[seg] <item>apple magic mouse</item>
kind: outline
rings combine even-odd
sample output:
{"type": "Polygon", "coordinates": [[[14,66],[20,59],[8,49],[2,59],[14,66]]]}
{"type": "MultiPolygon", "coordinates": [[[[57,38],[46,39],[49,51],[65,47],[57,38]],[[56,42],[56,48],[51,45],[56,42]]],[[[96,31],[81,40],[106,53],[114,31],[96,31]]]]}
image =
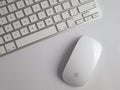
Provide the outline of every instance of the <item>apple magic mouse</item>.
{"type": "Polygon", "coordinates": [[[63,72],[62,73],[62,77],[64,81],[68,84],[72,86],[83,86],[89,79],[92,74],[92,73],[94,70],[99,59],[101,54],[102,48],[101,44],[96,40],[92,38],[87,36],[84,36],[80,38],[77,43],[67,63],[64,68],[63,72]]]}

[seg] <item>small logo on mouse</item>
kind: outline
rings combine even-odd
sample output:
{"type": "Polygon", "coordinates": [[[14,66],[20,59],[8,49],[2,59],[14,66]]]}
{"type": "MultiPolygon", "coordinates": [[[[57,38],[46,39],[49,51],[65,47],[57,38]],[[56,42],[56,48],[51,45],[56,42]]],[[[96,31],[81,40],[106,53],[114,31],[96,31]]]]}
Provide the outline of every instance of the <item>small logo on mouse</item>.
{"type": "Polygon", "coordinates": [[[79,73],[77,72],[75,72],[74,75],[75,78],[78,78],[79,77],[79,73]]]}

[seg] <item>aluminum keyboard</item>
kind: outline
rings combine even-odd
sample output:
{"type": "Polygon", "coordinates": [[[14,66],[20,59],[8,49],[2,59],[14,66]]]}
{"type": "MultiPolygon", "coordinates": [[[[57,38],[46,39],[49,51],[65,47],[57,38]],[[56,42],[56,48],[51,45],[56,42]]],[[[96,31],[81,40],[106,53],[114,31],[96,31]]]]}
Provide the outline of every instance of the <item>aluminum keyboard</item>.
{"type": "Polygon", "coordinates": [[[98,6],[95,0],[1,0],[0,3],[0,56],[5,55],[18,49],[25,46],[33,43],[39,40],[43,39],[47,37],[58,33],[62,31],[68,30],[70,28],[74,26],[83,24],[90,21],[95,20],[101,17],[100,10],[99,12],[98,6]]]}

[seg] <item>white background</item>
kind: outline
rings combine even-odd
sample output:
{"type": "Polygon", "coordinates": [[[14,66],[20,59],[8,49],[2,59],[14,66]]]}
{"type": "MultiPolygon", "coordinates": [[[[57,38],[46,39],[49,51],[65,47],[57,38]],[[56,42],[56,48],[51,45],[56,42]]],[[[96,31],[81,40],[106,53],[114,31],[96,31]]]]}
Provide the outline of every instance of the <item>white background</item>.
{"type": "Polygon", "coordinates": [[[0,58],[0,90],[120,90],[120,84],[119,86],[120,80],[120,9],[120,1],[118,0],[99,0],[99,5],[102,12],[103,17],[99,20],[83,25],[78,27],[72,28],[73,30],[63,33],[60,34],[51,38],[29,46],[23,49],[19,50],[4,57],[0,58]],[[82,87],[74,88],[66,84],[58,77],[58,73],[61,65],[68,59],[76,42],[81,35],[87,35],[93,37],[99,41],[100,41],[103,47],[103,51],[100,60],[94,73],[94,75],[84,87],[82,87]]]}

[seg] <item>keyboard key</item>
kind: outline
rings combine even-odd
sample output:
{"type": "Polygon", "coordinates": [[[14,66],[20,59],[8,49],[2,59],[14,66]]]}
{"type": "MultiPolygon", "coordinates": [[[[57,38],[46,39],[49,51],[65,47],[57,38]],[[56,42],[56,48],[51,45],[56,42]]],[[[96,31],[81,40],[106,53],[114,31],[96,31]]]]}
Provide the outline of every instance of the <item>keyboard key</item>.
{"type": "Polygon", "coordinates": [[[34,32],[38,30],[37,29],[36,24],[33,24],[29,26],[29,28],[30,32],[34,32]]]}
{"type": "Polygon", "coordinates": [[[64,2],[66,0],[57,0],[60,2],[64,2]]]}
{"type": "Polygon", "coordinates": [[[83,18],[82,15],[83,14],[78,14],[73,17],[74,21],[76,21],[83,18]]]}
{"type": "Polygon", "coordinates": [[[8,53],[9,52],[10,52],[16,49],[15,43],[13,42],[11,42],[7,44],[6,43],[5,47],[8,53]]]}
{"type": "Polygon", "coordinates": [[[8,8],[10,12],[12,12],[18,9],[16,8],[15,4],[11,4],[7,6],[9,7],[8,8]]]}
{"type": "Polygon", "coordinates": [[[58,15],[60,14],[56,15],[53,17],[55,22],[60,22],[62,19],[60,15],[58,15]]]}
{"type": "Polygon", "coordinates": [[[0,46],[0,55],[2,55],[6,53],[5,48],[2,46],[0,46]]]}
{"type": "Polygon", "coordinates": [[[54,14],[54,12],[53,8],[50,8],[46,10],[48,16],[50,16],[54,14]]]}
{"type": "Polygon", "coordinates": [[[0,25],[4,25],[4,24],[8,23],[6,17],[1,17],[0,20],[0,25]]]}
{"type": "Polygon", "coordinates": [[[73,19],[69,19],[71,20],[67,20],[67,23],[69,27],[71,27],[75,26],[75,23],[73,19]]]}
{"type": "Polygon", "coordinates": [[[66,19],[70,17],[70,13],[69,15],[68,11],[64,12],[62,14],[63,19],[66,19]]]}
{"type": "Polygon", "coordinates": [[[14,29],[18,29],[21,28],[21,24],[20,21],[17,21],[13,23],[14,29]]]}
{"type": "Polygon", "coordinates": [[[38,21],[38,18],[36,14],[29,16],[31,22],[35,22],[38,21]]]}
{"type": "Polygon", "coordinates": [[[37,12],[41,10],[40,5],[38,4],[36,4],[32,6],[34,12],[37,12]]]}
{"type": "Polygon", "coordinates": [[[63,11],[62,6],[60,5],[58,5],[54,7],[56,12],[57,13],[63,11]]]}
{"type": "Polygon", "coordinates": [[[64,4],[63,2],[63,7],[65,10],[70,8],[71,7],[70,2],[65,2],[64,4]]]}
{"type": "Polygon", "coordinates": [[[23,18],[21,21],[23,26],[27,26],[26,25],[30,24],[30,22],[28,18],[23,18]]]}
{"type": "Polygon", "coordinates": [[[7,17],[8,21],[11,22],[16,20],[16,18],[13,12],[11,15],[10,13],[7,17]]]}
{"type": "Polygon", "coordinates": [[[35,2],[39,2],[43,0],[34,0],[35,2]]]}
{"type": "Polygon", "coordinates": [[[29,8],[25,8],[24,11],[26,15],[29,15],[33,13],[31,7],[27,7],[29,8]]]}
{"type": "Polygon", "coordinates": [[[7,42],[8,42],[12,40],[12,36],[9,34],[3,36],[6,43],[7,42]]]}
{"type": "Polygon", "coordinates": [[[26,35],[29,34],[28,28],[26,27],[21,29],[20,30],[20,31],[22,35],[26,35]]]}
{"type": "Polygon", "coordinates": [[[3,15],[7,14],[8,12],[7,8],[5,7],[1,8],[0,9],[0,14],[3,15]]]}
{"type": "Polygon", "coordinates": [[[38,28],[41,29],[45,27],[45,25],[44,21],[41,21],[37,23],[38,28]]]}
{"type": "Polygon", "coordinates": [[[0,37],[0,45],[4,43],[4,41],[2,37],[0,37]]]}
{"type": "Polygon", "coordinates": [[[25,0],[26,5],[30,5],[33,4],[33,0],[25,0]]]}
{"type": "Polygon", "coordinates": [[[52,5],[56,5],[57,4],[57,0],[49,0],[51,6],[52,5]]]}
{"type": "Polygon", "coordinates": [[[56,27],[54,26],[52,26],[48,28],[40,31],[32,34],[28,36],[26,36],[23,38],[19,39],[15,41],[17,45],[18,49],[19,48],[32,43],[39,40],[51,35],[55,34],[57,31],[56,32],[56,27]]]}
{"type": "Polygon", "coordinates": [[[78,25],[83,23],[85,21],[82,19],[80,19],[76,21],[77,26],[78,25]]]}
{"type": "Polygon", "coordinates": [[[79,11],[79,12],[83,12],[96,7],[95,1],[92,1],[92,2],[82,5],[78,7],[79,11]]]}
{"type": "Polygon", "coordinates": [[[67,27],[66,22],[62,22],[56,25],[58,30],[58,31],[62,31],[67,29],[67,27]]]}
{"type": "Polygon", "coordinates": [[[91,16],[94,18],[100,17],[100,14],[98,12],[94,14],[91,16]]]}
{"type": "Polygon", "coordinates": [[[9,32],[13,30],[13,28],[11,24],[6,25],[4,27],[6,32],[9,32]]]}
{"type": "Polygon", "coordinates": [[[6,5],[6,1],[4,0],[2,1],[0,1],[0,7],[1,7],[5,5],[6,5]]]}
{"type": "Polygon", "coordinates": [[[47,25],[48,26],[53,24],[53,19],[51,18],[46,19],[45,21],[47,25]]]}
{"type": "Polygon", "coordinates": [[[45,1],[41,2],[41,5],[43,9],[50,7],[49,6],[49,5],[48,1],[45,1]]]}
{"type": "Polygon", "coordinates": [[[20,9],[24,7],[25,7],[24,1],[22,0],[16,2],[18,9],[20,9]]]}
{"type": "Polygon", "coordinates": [[[16,16],[18,19],[24,17],[24,14],[22,10],[18,10],[20,11],[15,12],[16,16]]]}
{"type": "Polygon", "coordinates": [[[71,0],[72,6],[78,6],[79,4],[79,0],[71,0]]]}
{"type": "Polygon", "coordinates": [[[0,35],[3,35],[5,32],[3,28],[1,26],[0,28],[0,35]]]}
{"type": "Polygon", "coordinates": [[[78,12],[77,8],[73,8],[75,9],[71,9],[70,12],[72,16],[79,14],[78,13],[78,12]]]}
{"type": "Polygon", "coordinates": [[[12,3],[16,1],[17,0],[7,0],[7,3],[12,3]]]}
{"type": "Polygon", "coordinates": [[[39,19],[47,18],[46,17],[46,13],[43,11],[38,13],[39,19]]]}
{"type": "Polygon", "coordinates": [[[17,31],[12,32],[12,35],[14,39],[16,39],[20,37],[21,37],[20,33],[17,29],[17,31]]]}
{"type": "Polygon", "coordinates": [[[93,18],[90,16],[88,16],[84,18],[85,21],[89,21],[93,18]]]}

